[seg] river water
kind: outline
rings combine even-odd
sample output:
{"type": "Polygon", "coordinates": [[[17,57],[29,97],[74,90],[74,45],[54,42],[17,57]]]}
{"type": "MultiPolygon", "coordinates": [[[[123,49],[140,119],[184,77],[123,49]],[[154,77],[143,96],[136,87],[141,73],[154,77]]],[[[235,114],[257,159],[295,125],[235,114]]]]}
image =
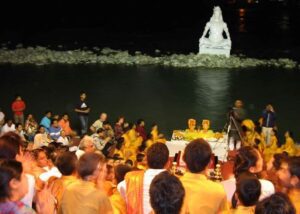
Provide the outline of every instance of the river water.
{"type": "Polygon", "coordinates": [[[270,68],[261,68],[237,70],[223,69],[189,69],[153,66],[90,65],[82,65],[76,66],[68,65],[51,65],[38,67],[28,65],[26,66],[1,66],[0,105],[7,115],[10,115],[10,105],[16,93],[20,93],[23,97],[27,104],[26,113],[33,113],[39,121],[46,110],[51,110],[56,114],[69,113],[74,127],[78,126],[77,117],[73,110],[78,101],[79,93],[82,89],[87,92],[91,107],[90,122],[96,120],[100,112],[108,112],[110,122],[114,122],[118,116],[124,115],[128,121],[134,122],[140,118],[144,118],[148,127],[154,122],[158,123],[160,129],[166,136],[170,137],[173,129],[186,129],[188,118],[195,118],[200,126],[201,119],[210,119],[213,130],[218,131],[222,130],[226,122],[226,113],[236,98],[244,101],[249,118],[257,120],[268,101],[272,103],[278,115],[278,126],[281,133],[289,129],[294,130],[298,139],[300,130],[299,122],[300,118],[299,110],[300,106],[300,75],[299,71],[293,71],[270,68]]]}

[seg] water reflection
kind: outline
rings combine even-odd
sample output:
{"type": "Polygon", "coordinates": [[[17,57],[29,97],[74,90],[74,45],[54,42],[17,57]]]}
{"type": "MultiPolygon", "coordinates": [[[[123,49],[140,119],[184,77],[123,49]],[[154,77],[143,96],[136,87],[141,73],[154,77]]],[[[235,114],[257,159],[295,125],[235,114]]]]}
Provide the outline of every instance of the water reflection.
{"type": "Polygon", "coordinates": [[[92,108],[90,119],[91,123],[98,118],[100,111],[108,112],[110,122],[114,123],[117,116],[124,115],[128,121],[134,122],[141,117],[147,122],[146,127],[150,128],[152,122],[157,122],[161,130],[167,137],[171,136],[172,130],[187,128],[187,118],[196,118],[198,125],[202,119],[210,119],[212,127],[215,131],[219,131],[225,126],[228,107],[232,105],[235,99],[243,99],[249,118],[256,120],[260,115],[267,102],[272,102],[278,114],[278,125],[280,132],[291,129],[296,133],[296,139],[300,139],[298,122],[300,118],[299,110],[300,106],[299,94],[300,88],[300,76],[299,72],[277,70],[261,68],[237,70],[221,69],[185,69],[156,66],[81,65],[73,66],[54,65],[41,67],[31,66],[4,66],[0,67],[2,74],[0,89],[0,106],[8,118],[12,117],[10,106],[11,101],[16,93],[21,93],[27,104],[26,114],[33,113],[39,121],[45,110],[51,109],[55,114],[70,113],[72,125],[75,129],[79,124],[74,110],[74,106],[78,100],[78,93],[82,90],[87,91],[90,104],[92,108]]]}
{"type": "Polygon", "coordinates": [[[217,128],[223,127],[224,124],[227,107],[230,106],[229,92],[231,79],[229,70],[220,69],[213,72],[207,71],[197,72],[196,87],[195,89],[196,101],[195,105],[203,119],[208,119],[212,121],[212,127],[219,127],[217,128]]]}
{"type": "Polygon", "coordinates": [[[290,26],[290,18],[288,13],[283,13],[281,17],[281,18],[278,23],[279,27],[282,31],[286,31],[289,30],[290,26]]]}

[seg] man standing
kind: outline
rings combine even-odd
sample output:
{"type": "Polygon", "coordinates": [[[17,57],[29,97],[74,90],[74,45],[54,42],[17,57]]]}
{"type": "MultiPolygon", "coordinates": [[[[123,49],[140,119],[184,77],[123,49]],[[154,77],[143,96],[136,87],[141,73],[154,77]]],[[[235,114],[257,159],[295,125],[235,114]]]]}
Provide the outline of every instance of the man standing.
{"type": "Polygon", "coordinates": [[[87,96],[85,92],[81,92],[80,95],[80,101],[76,107],[74,111],[78,113],[79,121],[80,119],[81,129],[81,134],[83,135],[87,133],[88,127],[88,117],[90,110],[89,104],[88,104],[86,100],[87,96]]]}
{"type": "Polygon", "coordinates": [[[14,118],[15,123],[22,123],[20,124],[24,125],[24,115],[23,111],[24,111],[26,107],[25,103],[22,99],[20,95],[16,95],[15,101],[12,103],[11,108],[13,112],[14,118]]]}
{"type": "Polygon", "coordinates": [[[270,146],[271,132],[276,126],[276,115],[273,106],[270,104],[268,104],[262,114],[262,131],[266,139],[266,144],[270,146]]]}
{"type": "Polygon", "coordinates": [[[242,130],[241,125],[242,121],[246,118],[246,112],[243,107],[243,102],[240,100],[236,100],[234,104],[234,105],[233,109],[232,107],[228,114],[228,118],[229,122],[228,121],[229,127],[228,140],[229,146],[229,150],[239,149],[241,147],[242,137],[242,130]]]}

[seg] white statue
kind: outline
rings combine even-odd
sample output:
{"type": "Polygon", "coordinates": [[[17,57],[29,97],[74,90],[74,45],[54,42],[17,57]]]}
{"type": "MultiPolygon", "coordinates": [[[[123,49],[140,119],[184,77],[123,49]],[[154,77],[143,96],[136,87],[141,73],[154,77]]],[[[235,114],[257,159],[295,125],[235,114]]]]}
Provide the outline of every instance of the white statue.
{"type": "Polygon", "coordinates": [[[205,29],[202,36],[199,41],[199,54],[207,54],[226,55],[228,58],[230,55],[231,45],[231,41],[229,33],[227,26],[227,24],[223,21],[222,12],[219,6],[215,6],[217,7],[214,7],[213,14],[209,22],[206,23],[205,29]],[[225,31],[226,37],[225,39],[223,36],[223,31],[225,31]],[[209,36],[207,39],[206,35],[209,30],[209,36]]]}

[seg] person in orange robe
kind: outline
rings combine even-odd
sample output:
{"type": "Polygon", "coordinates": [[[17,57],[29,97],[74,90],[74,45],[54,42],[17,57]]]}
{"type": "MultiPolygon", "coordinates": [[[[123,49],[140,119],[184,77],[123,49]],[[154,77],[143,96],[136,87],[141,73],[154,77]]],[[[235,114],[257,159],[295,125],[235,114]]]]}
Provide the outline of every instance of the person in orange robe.
{"type": "Polygon", "coordinates": [[[112,214],[113,212],[111,204],[108,197],[101,191],[100,186],[100,181],[102,182],[106,173],[106,163],[105,156],[101,154],[93,153],[84,153],[80,158],[78,162],[77,167],[79,177],[78,181],[75,182],[69,185],[65,190],[61,201],[61,205],[58,213],[69,214],[80,214],[84,213],[93,214],[97,214],[101,213],[112,214]]]}
{"type": "Polygon", "coordinates": [[[151,130],[152,139],[154,143],[158,143],[158,142],[162,143],[166,143],[166,139],[164,138],[163,134],[159,133],[158,126],[157,124],[153,124],[151,130]]]}
{"type": "Polygon", "coordinates": [[[210,162],[212,153],[210,145],[206,141],[202,139],[196,139],[187,145],[184,152],[183,159],[185,161],[188,171],[181,177],[181,181],[185,189],[186,195],[182,209],[181,213],[198,214],[201,210],[201,213],[211,214],[218,213],[228,213],[229,210],[225,191],[222,185],[218,183],[211,181],[206,177],[208,166],[210,162]]]}
{"type": "MultiPolygon", "coordinates": [[[[115,188],[112,195],[109,197],[113,209],[113,213],[116,214],[126,214],[127,212],[126,204],[124,199],[121,194],[117,188],[115,188]]],[[[125,175],[132,170],[132,168],[125,164],[120,164],[116,166],[115,166],[114,170],[115,174],[114,179],[114,184],[117,185],[124,180],[125,175]]]]}
{"type": "Polygon", "coordinates": [[[146,157],[147,161],[148,169],[144,171],[145,170],[134,171],[127,173],[124,181],[120,183],[120,189],[124,189],[127,206],[127,213],[130,214],[136,213],[143,214],[148,214],[153,210],[150,204],[150,200],[149,191],[150,185],[154,177],[167,168],[168,168],[169,155],[169,151],[166,145],[162,143],[155,143],[149,147],[147,151],[146,157]]]}
{"type": "Polygon", "coordinates": [[[59,170],[62,174],[62,177],[57,179],[52,182],[51,192],[57,202],[57,210],[58,210],[61,204],[62,197],[64,193],[66,188],[71,184],[77,181],[78,179],[76,176],[76,172],[77,158],[75,154],[70,152],[65,152],[63,153],[58,155],[57,159],[56,160],[56,165],[59,170]]]}
{"type": "Polygon", "coordinates": [[[76,134],[76,132],[72,130],[71,126],[70,128],[70,123],[68,114],[65,113],[62,118],[63,119],[60,119],[58,123],[60,127],[61,127],[64,132],[65,130],[66,135],[69,136],[75,136],[76,134]]]}

